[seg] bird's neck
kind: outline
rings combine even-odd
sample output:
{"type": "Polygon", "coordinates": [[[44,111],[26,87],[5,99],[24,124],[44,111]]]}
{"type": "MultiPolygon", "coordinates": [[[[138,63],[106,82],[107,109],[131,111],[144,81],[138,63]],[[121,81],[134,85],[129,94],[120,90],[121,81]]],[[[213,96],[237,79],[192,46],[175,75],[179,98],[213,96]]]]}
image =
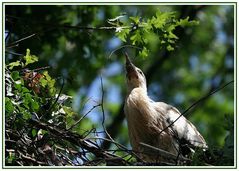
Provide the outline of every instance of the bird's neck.
{"type": "Polygon", "coordinates": [[[133,96],[134,98],[145,97],[145,98],[148,97],[147,92],[147,88],[145,87],[146,88],[142,87],[135,87],[137,88],[129,89],[127,94],[129,95],[127,96],[133,96]]]}
{"type": "Polygon", "coordinates": [[[132,91],[138,91],[136,92],[140,91],[142,93],[147,95],[147,87],[145,85],[141,85],[137,87],[133,87],[130,85],[129,84],[127,91],[129,95],[132,91]]]}

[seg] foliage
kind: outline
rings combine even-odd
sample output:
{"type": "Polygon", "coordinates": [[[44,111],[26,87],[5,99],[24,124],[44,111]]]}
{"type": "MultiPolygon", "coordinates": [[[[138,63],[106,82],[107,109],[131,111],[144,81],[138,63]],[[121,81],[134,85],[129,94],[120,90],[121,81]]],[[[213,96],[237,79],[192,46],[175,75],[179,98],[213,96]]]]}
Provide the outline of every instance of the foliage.
{"type": "MultiPolygon", "coordinates": [[[[134,63],[143,70],[147,78],[149,95],[153,100],[166,102],[172,104],[182,112],[186,110],[191,104],[221,85],[234,79],[234,53],[233,12],[233,5],[223,5],[201,6],[196,5],[188,6],[91,6],[84,5],[74,6],[53,6],[23,5],[19,6],[9,5],[6,8],[6,32],[5,40],[6,44],[5,99],[6,134],[6,165],[114,165],[148,165],[144,163],[136,162],[135,157],[130,150],[126,126],[122,109],[125,92],[123,66],[120,53],[114,49],[125,47],[131,57],[136,56],[134,63]],[[128,148],[119,148],[116,143],[124,145],[128,148]],[[104,93],[103,94],[100,80],[102,76],[104,93]],[[110,140],[105,131],[106,129],[114,141],[110,140]],[[112,155],[118,159],[112,163],[112,155]],[[109,141],[101,139],[97,138],[105,138],[109,141]],[[53,160],[54,156],[58,160],[53,160]],[[38,55],[34,56],[31,52],[38,55]]],[[[191,165],[233,165],[234,159],[233,151],[234,145],[234,87],[230,85],[219,92],[203,101],[188,113],[187,117],[199,130],[205,138],[210,148],[206,157],[200,150],[195,156],[191,165]]]]}
{"type": "Polygon", "coordinates": [[[175,12],[165,12],[157,11],[155,16],[144,21],[141,17],[137,16],[133,17],[129,17],[129,21],[123,22],[120,21],[121,16],[115,17],[119,19],[115,20],[114,20],[113,24],[112,21],[109,23],[117,27],[116,30],[116,34],[120,40],[121,39],[123,42],[127,42],[130,44],[139,46],[141,49],[139,52],[139,57],[143,58],[148,56],[149,51],[148,49],[148,45],[150,42],[149,36],[154,36],[158,38],[159,43],[159,47],[165,46],[168,51],[173,51],[174,49],[173,45],[178,38],[174,33],[174,32],[178,26],[183,27],[196,25],[200,22],[194,20],[190,21],[189,20],[189,16],[184,19],[177,19],[176,16],[175,12]],[[130,27],[126,27],[131,24],[132,26],[130,27]]]}
{"type": "MultiPolygon", "coordinates": [[[[80,123],[84,117],[79,118],[70,106],[66,105],[71,97],[63,94],[57,94],[55,86],[55,79],[52,79],[45,67],[32,70],[27,69],[28,64],[32,64],[38,61],[38,57],[30,54],[30,50],[27,48],[26,55],[20,60],[7,64],[5,76],[6,84],[5,111],[6,119],[6,165],[55,165],[59,166],[64,165],[108,165],[113,160],[120,165],[129,165],[132,159],[131,152],[127,152],[122,151],[121,155],[127,154],[127,156],[122,158],[114,159],[117,156],[101,149],[98,149],[97,141],[90,141],[90,134],[94,133],[91,127],[84,131],[81,130],[80,123]],[[95,159],[91,157],[91,153],[98,157],[95,159]],[[84,152],[86,154],[81,154],[80,147],[84,152]],[[15,64],[19,62],[19,66],[15,64]],[[80,134],[75,133],[76,131],[80,134]]],[[[99,106],[102,104],[99,104],[94,107],[92,109],[99,106]]]]}

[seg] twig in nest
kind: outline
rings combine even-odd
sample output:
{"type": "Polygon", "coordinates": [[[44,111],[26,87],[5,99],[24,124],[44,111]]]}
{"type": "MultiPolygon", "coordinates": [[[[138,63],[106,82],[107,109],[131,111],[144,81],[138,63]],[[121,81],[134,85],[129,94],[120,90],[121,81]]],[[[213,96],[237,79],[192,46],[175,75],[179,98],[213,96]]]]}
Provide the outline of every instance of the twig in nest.
{"type": "Polygon", "coordinates": [[[161,156],[167,158],[176,160],[177,159],[183,160],[186,161],[191,161],[191,160],[182,156],[177,156],[171,153],[166,151],[159,148],[157,148],[148,144],[146,144],[142,142],[140,142],[140,146],[141,145],[145,147],[147,148],[145,149],[149,149],[154,150],[155,154],[161,153],[160,154],[161,156]]]}
{"type": "Polygon", "coordinates": [[[130,152],[130,150],[129,150],[124,146],[123,145],[118,143],[119,142],[113,141],[110,139],[105,138],[96,136],[94,137],[86,138],[89,139],[101,139],[105,141],[108,141],[116,145],[121,147],[121,151],[123,149],[125,151],[130,152]]]}

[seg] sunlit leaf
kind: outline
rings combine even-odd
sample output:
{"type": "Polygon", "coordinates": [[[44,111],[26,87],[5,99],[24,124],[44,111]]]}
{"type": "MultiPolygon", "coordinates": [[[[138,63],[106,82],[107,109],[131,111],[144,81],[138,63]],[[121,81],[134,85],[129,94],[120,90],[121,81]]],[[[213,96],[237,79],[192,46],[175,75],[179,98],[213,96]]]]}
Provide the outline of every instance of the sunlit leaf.
{"type": "Polygon", "coordinates": [[[121,40],[124,42],[126,42],[126,39],[130,31],[129,29],[121,29],[121,31],[117,32],[116,31],[116,36],[121,40]]]}
{"type": "Polygon", "coordinates": [[[140,17],[138,16],[134,16],[136,17],[129,17],[135,24],[139,24],[140,20],[140,17]]]}
{"type": "Polygon", "coordinates": [[[186,19],[181,19],[177,22],[177,26],[178,25],[182,27],[190,26],[194,26],[199,24],[199,21],[194,21],[196,20],[189,21],[189,17],[184,18],[186,19]]]}
{"type": "Polygon", "coordinates": [[[11,71],[14,67],[21,66],[21,62],[19,61],[15,61],[17,62],[13,62],[7,65],[11,71]]]}
{"type": "Polygon", "coordinates": [[[27,65],[38,61],[38,57],[34,56],[36,55],[31,55],[30,53],[30,49],[27,49],[26,53],[26,57],[25,55],[24,58],[26,62],[25,61],[25,66],[27,66],[27,65]]]}
{"type": "Polygon", "coordinates": [[[144,58],[146,58],[148,55],[149,51],[145,46],[142,51],[139,51],[139,57],[144,58]]]}
{"type": "Polygon", "coordinates": [[[143,41],[141,40],[143,40],[139,30],[136,30],[132,36],[130,37],[130,41],[131,40],[133,45],[142,43],[143,41]]]}
{"type": "Polygon", "coordinates": [[[167,48],[168,51],[173,51],[175,49],[170,45],[168,45],[167,48]]]}
{"type": "Polygon", "coordinates": [[[32,132],[32,137],[35,137],[37,133],[37,130],[36,129],[32,129],[31,134],[32,132]]]}

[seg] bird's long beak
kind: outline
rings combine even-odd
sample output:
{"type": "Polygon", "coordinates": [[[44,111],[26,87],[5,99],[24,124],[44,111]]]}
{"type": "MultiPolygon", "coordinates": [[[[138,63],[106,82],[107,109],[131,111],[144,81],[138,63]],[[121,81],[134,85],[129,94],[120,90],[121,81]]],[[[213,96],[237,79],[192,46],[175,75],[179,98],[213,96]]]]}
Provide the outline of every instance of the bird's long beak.
{"type": "Polygon", "coordinates": [[[132,65],[132,63],[126,51],[125,53],[126,63],[126,67],[132,65]]]}
{"type": "Polygon", "coordinates": [[[132,77],[137,77],[136,67],[134,65],[131,61],[127,53],[125,52],[126,65],[125,63],[126,67],[127,77],[131,78],[132,77]]]}
{"type": "Polygon", "coordinates": [[[126,64],[126,69],[129,68],[134,68],[135,67],[133,63],[131,61],[127,53],[125,51],[126,64]]]}

